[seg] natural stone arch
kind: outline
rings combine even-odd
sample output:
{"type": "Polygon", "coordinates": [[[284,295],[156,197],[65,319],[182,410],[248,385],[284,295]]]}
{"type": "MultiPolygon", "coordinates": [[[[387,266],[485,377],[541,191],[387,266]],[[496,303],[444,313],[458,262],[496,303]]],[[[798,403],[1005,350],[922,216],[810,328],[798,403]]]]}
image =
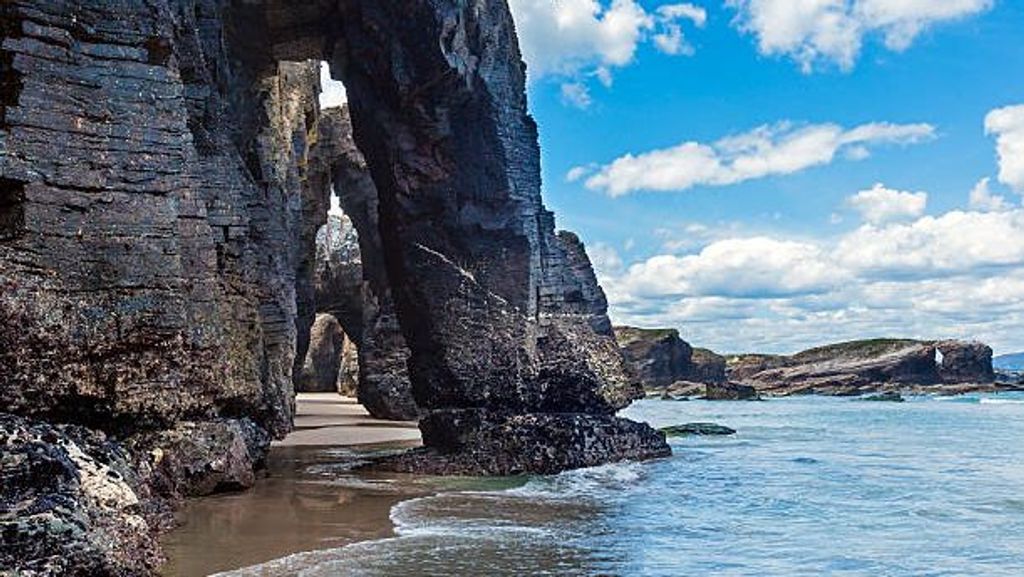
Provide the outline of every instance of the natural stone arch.
{"type": "Polygon", "coordinates": [[[443,466],[482,471],[548,470],[665,453],[667,447],[654,431],[609,416],[640,393],[626,378],[605,312],[604,298],[576,238],[554,233],[554,219],[541,203],[537,128],[527,113],[524,80],[511,16],[502,0],[376,2],[349,0],[230,2],[218,0],[157,0],[145,3],[13,0],[2,5],[5,24],[0,166],[6,231],[0,238],[0,302],[2,399],[13,411],[121,430],[158,429],[188,420],[244,417],[281,436],[291,427],[292,375],[306,345],[313,313],[311,273],[316,231],[325,219],[336,154],[316,108],[316,60],[327,59],[349,90],[353,132],[378,192],[380,255],[403,338],[410,348],[410,379],[419,404],[432,413],[423,424],[426,444],[466,458],[443,466]],[[503,445],[500,431],[515,422],[529,426],[516,446],[503,445]],[[474,463],[469,448],[491,456],[491,463],[474,463]]]}

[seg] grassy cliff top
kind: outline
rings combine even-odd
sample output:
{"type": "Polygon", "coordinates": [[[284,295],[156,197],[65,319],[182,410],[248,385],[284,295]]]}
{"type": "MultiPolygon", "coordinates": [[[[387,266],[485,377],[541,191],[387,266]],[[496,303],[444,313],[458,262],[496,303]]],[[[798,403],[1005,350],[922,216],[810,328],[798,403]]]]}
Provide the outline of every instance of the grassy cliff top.
{"type": "Polygon", "coordinates": [[[889,353],[910,346],[923,344],[923,341],[908,339],[879,338],[873,339],[858,340],[832,344],[813,348],[799,352],[791,357],[795,360],[804,361],[820,358],[844,357],[873,357],[889,353]]]}

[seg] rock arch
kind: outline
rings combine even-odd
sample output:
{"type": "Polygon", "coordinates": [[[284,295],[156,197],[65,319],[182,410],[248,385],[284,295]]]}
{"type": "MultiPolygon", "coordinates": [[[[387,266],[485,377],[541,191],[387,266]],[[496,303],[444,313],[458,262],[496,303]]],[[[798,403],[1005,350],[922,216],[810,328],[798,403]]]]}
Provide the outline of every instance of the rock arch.
{"type": "Polygon", "coordinates": [[[375,186],[382,272],[409,355],[408,368],[415,398],[430,414],[421,424],[428,450],[390,463],[395,468],[485,472],[550,471],[623,458],[663,455],[668,447],[654,430],[612,416],[641,392],[626,377],[605,311],[605,300],[576,237],[555,234],[553,216],[541,203],[537,129],[526,108],[524,76],[511,17],[503,0],[373,2],[358,0],[232,2],[217,0],[155,0],[147,3],[17,0],[4,3],[0,177],[8,193],[0,207],[20,227],[17,235],[0,235],[1,398],[14,413],[82,423],[127,434],[190,420],[244,417],[281,436],[290,428],[295,351],[303,352],[312,320],[312,272],[316,229],[324,222],[331,183],[340,183],[337,142],[316,109],[317,60],[327,59],[348,88],[353,132],[375,186]]]}

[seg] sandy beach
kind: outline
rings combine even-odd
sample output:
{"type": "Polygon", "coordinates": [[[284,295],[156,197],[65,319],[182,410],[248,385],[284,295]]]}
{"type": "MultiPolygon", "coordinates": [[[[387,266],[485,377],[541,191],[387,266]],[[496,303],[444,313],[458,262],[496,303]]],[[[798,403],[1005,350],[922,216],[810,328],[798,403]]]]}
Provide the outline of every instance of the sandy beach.
{"type": "Polygon", "coordinates": [[[197,577],[256,564],[298,552],[342,546],[349,543],[392,535],[389,513],[395,503],[430,491],[413,483],[393,483],[394,475],[347,473],[346,466],[364,453],[417,446],[421,439],[415,423],[374,420],[355,400],[328,393],[299,393],[294,432],[272,446],[266,473],[250,491],[198,499],[188,502],[179,515],[181,526],[165,535],[162,541],[169,560],[161,574],[170,577],[197,577]]]}

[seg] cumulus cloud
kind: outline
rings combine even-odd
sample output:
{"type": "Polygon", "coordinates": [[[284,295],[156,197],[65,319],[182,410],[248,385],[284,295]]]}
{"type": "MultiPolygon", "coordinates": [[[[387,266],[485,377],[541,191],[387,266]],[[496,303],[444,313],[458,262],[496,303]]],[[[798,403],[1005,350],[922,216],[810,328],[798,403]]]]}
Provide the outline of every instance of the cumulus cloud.
{"type": "Polygon", "coordinates": [[[797,240],[764,236],[718,239],[684,254],[660,254],[627,265],[616,252],[613,267],[600,270],[598,275],[608,296],[615,323],[678,327],[696,344],[728,352],[757,350],[783,352],[836,340],[882,336],[977,338],[999,347],[1020,347],[1019,323],[1024,322],[1024,209],[1017,208],[995,212],[953,211],[936,216],[923,216],[909,222],[869,223],[833,238],[797,240]]]}
{"type": "Polygon", "coordinates": [[[993,110],[986,115],[985,122],[985,129],[987,134],[996,136],[999,162],[999,172],[998,177],[1000,181],[1012,187],[1018,192],[1024,194],[1024,105],[1016,105],[993,110]]]}
{"type": "Polygon", "coordinates": [[[655,48],[666,54],[690,55],[695,51],[683,33],[683,24],[701,27],[707,22],[704,8],[689,3],[667,4],[649,12],[635,0],[546,0],[510,0],[509,4],[516,24],[521,49],[531,80],[551,76],[569,79],[564,84],[579,84],[584,79],[593,76],[606,86],[611,86],[613,69],[631,64],[640,45],[651,41],[655,48]]]}
{"type": "Polygon", "coordinates": [[[992,6],[992,0],[728,0],[726,4],[737,11],[735,22],[740,29],[756,37],[759,51],[766,55],[784,55],[795,59],[806,73],[823,62],[832,62],[845,70],[851,69],[859,56],[865,36],[876,34],[881,36],[887,49],[900,52],[908,48],[920,33],[934,25],[967,17],[982,12],[992,6]]]}
{"type": "Polygon", "coordinates": [[[876,224],[894,220],[917,217],[921,216],[925,211],[928,195],[924,192],[909,192],[886,188],[883,184],[879,183],[870,189],[860,191],[847,199],[847,204],[860,213],[867,222],[876,224]]]}
{"type": "Polygon", "coordinates": [[[998,211],[1007,210],[1012,207],[1003,196],[995,194],[991,191],[990,184],[990,179],[987,177],[980,180],[972,189],[969,194],[969,205],[972,210],[983,211],[998,211]]]}
{"type": "MultiPolygon", "coordinates": [[[[831,163],[839,152],[884,144],[913,144],[934,138],[935,128],[928,124],[867,123],[847,130],[833,123],[804,125],[783,122],[773,125],[765,125],[746,133],[725,137],[711,144],[688,141],[669,148],[654,150],[636,155],[627,154],[597,169],[585,182],[587,189],[603,191],[613,197],[640,190],[661,191],[684,190],[698,185],[723,186],[768,176],[790,174],[815,166],[831,163]]],[[[579,179],[587,172],[578,166],[569,173],[579,179]]]]}
{"type": "Polygon", "coordinates": [[[952,211],[939,216],[926,216],[910,223],[902,223],[881,227],[868,224],[852,232],[839,242],[835,257],[837,262],[860,273],[893,277],[898,276],[933,276],[974,271],[982,269],[1024,265],[1024,210],[989,212],[952,211]]]}
{"type": "Polygon", "coordinates": [[[328,62],[321,62],[320,71],[320,79],[321,91],[319,97],[319,107],[323,109],[340,106],[347,103],[347,93],[343,83],[332,78],[328,62]]]}
{"type": "Polygon", "coordinates": [[[697,254],[684,256],[659,255],[629,267],[622,288],[631,294],[642,297],[680,295],[746,297],[782,296],[824,291],[837,281],[835,271],[818,247],[805,243],[760,237],[721,240],[708,245],[697,254]]]}

